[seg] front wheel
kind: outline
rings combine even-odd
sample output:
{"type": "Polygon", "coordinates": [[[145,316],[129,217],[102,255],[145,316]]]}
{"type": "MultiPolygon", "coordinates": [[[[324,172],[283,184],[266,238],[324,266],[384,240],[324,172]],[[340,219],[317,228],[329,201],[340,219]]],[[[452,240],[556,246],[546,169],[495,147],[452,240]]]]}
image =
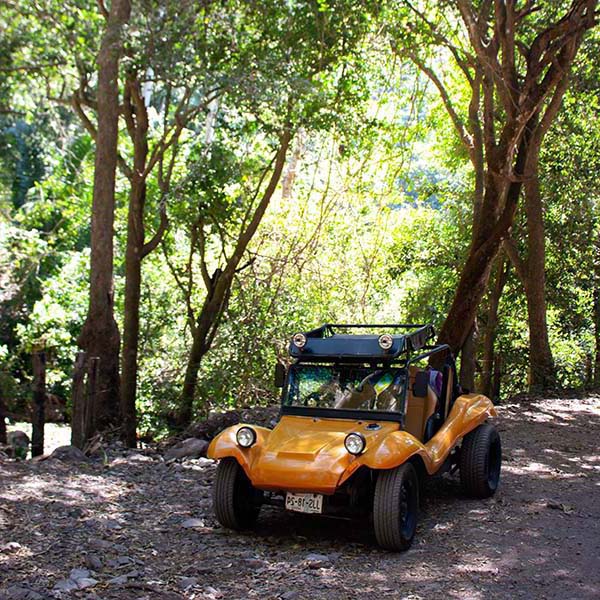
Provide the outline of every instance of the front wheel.
{"type": "Polygon", "coordinates": [[[417,473],[412,464],[407,463],[397,468],[380,472],[378,476],[375,489],[373,513],[375,534],[378,544],[383,548],[395,551],[404,551],[410,547],[416,530],[419,502],[419,483],[417,473]]]}
{"type": "Polygon", "coordinates": [[[495,492],[499,484],[501,465],[501,443],[499,434],[493,425],[485,423],[480,425],[464,437],[460,453],[460,474],[461,482],[466,493],[472,497],[485,498],[492,496],[495,492]]]}
{"type": "Polygon", "coordinates": [[[254,488],[242,468],[234,458],[223,458],[218,465],[213,490],[213,506],[216,517],[220,524],[230,529],[238,530],[247,529],[254,524],[258,516],[262,502],[263,495],[261,491],[254,488]]]}

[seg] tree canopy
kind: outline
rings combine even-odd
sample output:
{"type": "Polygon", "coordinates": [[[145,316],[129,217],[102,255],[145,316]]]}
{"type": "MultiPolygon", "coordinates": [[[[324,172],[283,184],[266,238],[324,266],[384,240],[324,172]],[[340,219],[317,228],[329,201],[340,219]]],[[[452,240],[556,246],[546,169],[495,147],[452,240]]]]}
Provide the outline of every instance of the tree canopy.
{"type": "Polygon", "coordinates": [[[432,322],[460,359],[464,386],[485,391],[497,401],[525,389],[582,388],[600,383],[600,246],[599,199],[594,175],[599,153],[596,1],[547,2],[311,0],[249,2],[27,0],[5,3],[0,20],[0,391],[7,413],[24,414],[31,391],[31,352],[47,351],[47,385],[71,419],[73,366],[78,349],[98,358],[104,395],[94,400],[104,415],[91,429],[122,423],[128,445],[142,436],[159,436],[217,408],[271,403],[276,397],[271,375],[275,362],[286,362],[289,336],[325,322],[432,322]]]}

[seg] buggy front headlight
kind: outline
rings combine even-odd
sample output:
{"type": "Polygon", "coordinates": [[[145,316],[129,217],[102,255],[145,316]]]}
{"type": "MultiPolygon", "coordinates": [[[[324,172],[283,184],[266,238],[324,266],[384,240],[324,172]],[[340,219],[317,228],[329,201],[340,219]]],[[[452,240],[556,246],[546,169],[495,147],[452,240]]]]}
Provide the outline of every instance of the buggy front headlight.
{"type": "Polygon", "coordinates": [[[344,442],[345,447],[348,452],[353,455],[359,455],[364,452],[366,445],[366,440],[364,436],[360,433],[356,432],[352,432],[347,435],[344,442]]]}
{"type": "Polygon", "coordinates": [[[256,433],[252,428],[244,426],[237,430],[236,436],[236,440],[239,446],[243,448],[250,448],[255,443],[257,438],[256,433]]]}

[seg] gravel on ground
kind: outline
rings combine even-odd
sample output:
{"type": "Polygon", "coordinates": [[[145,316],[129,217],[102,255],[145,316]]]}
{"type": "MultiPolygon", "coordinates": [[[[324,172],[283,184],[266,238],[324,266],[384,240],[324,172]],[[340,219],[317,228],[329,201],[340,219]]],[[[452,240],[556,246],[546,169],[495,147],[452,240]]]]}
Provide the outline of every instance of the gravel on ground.
{"type": "Polygon", "coordinates": [[[377,548],[370,523],[302,516],[264,507],[256,529],[241,535],[218,527],[211,510],[211,486],[215,470],[213,461],[203,458],[165,461],[162,453],[152,450],[130,451],[111,449],[103,461],[77,463],[57,460],[0,462],[0,600],[39,600],[48,598],[123,599],[325,599],[378,598],[429,599],[600,598],[600,453],[597,446],[600,427],[600,397],[587,398],[516,400],[501,407],[497,424],[502,436],[504,461],[500,489],[494,498],[482,501],[464,498],[457,477],[444,477],[427,483],[417,535],[411,551],[397,555],[377,548]]]}

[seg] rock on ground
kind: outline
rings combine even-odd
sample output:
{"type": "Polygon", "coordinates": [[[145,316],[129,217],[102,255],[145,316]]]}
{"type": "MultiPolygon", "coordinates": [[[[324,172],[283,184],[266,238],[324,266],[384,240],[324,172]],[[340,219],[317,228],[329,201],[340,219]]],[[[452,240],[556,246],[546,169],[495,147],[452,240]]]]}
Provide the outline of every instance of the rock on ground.
{"type": "Polygon", "coordinates": [[[273,427],[277,420],[279,412],[279,406],[271,406],[269,407],[256,407],[238,410],[234,410],[223,413],[213,413],[204,421],[190,425],[185,432],[185,436],[209,440],[213,439],[215,436],[226,428],[241,422],[247,422],[266,427],[273,427]]]}
{"type": "Polygon", "coordinates": [[[51,459],[57,459],[66,462],[85,462],[89,460],[87,456],[78,448],[74,446],[70,445],[61,446],[56,448],[48,458],[51,459]]]}
{"type": "Polygon", "coordinates": [[[167,450],[164,455],[165,460],[172,460],[187,457],[194,458],[198,458],[205,455],[209,445],[209,442],[205,440],[194,438],[189,438],[172,447],[167,450]]]}

